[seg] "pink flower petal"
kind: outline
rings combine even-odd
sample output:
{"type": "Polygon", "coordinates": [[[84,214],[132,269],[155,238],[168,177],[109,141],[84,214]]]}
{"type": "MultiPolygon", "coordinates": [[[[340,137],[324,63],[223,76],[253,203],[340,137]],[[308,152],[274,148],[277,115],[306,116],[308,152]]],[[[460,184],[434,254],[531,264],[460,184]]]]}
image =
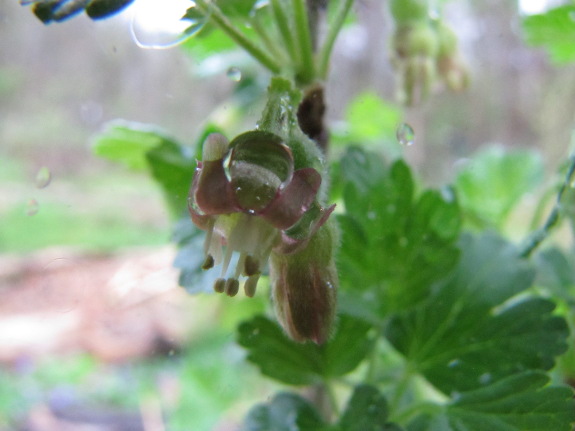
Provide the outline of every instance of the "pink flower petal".
{"type": "Polygon", "coordinates": [[[237,206],[227,177],[224,170],[223,159],[212,161],[205,161],[199,164],[194,179],[194,184],[192,188],[192,198],[199,211],[206,215],[226,214],[237,211],[237,206]]]}

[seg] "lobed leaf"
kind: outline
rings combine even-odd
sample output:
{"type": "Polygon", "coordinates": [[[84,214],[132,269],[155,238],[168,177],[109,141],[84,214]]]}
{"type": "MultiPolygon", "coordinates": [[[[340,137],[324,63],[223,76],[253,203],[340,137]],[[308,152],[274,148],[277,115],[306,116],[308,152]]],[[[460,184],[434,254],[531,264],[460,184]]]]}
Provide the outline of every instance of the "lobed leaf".
{"type": "Polygon", "coordinates": [[[273,398],[269,403],[257,405],[249,412],[241,431],[290,431],[294,430],[303,431],[319,431],[331,429],[321,418],[319,414],[310,403],[298,395],[287,393],[280,393],[273,398]]]}
{"type": "Polygon", "coordinates": [[[303,344],[297,343],[287,338],[278,324],[263,316],[257,316],[252,319],[241,324],[238,329],[238,343],[248,350],[248,360],[258,366],[263,374],[280,381],[294,385],[310,385],[320,382],[325,378],[341,376],[355,369],[371,350],[374,342],[374,337],[370,332],[370,325],[358,319],[345,315],[341,315],[334,334],[331,339],[321,346],[311,343],[303,344]]]}
{"type": "Polygon", "coordinates": [[[560,63],[566,63],[575,61],[575,22],[572,17],[575,13],[575,5],[565,5],[550,10],[543,14],[539,14],[526,17],[523,21],[523,29],[527,43],[536,46],[544,46],[549,52],[553,61],[560,63]]]}
{"type": "Polygon", "coordinates": [[[187,207],[187,196],[196,164],[191,149],[183,146],[153,126],[138,123],[121,121],[113,121],[107,125],[106,129],[95,139],[93,149],[95,154],[122,164],[130,168],[138,170],[148,170],[162,188],[168,204],[174,215],[180,216],[187,207]]]}
{"type": "Polygon", "coordinates": [[[525,296],[508,300],[531,286],[535,275],[530,264],[518,258],[514,247],[494,235],[485,235],[481,237],[464,236],[461,241],[462,257],[452,276],[437,285],[434,293],[415,309],[394,317],[387,329],[387,335],[390,341],[406,358],[421,373],[437,388],[447,394],[475,389],[523,370],[531,369],[548,370],[554,366],[554,357],[566,351],[567,326],[564,319],[553,314],[555,304],[549,300],[525,296]]]}
{"type": "Polygon", "coordinates": [[[572,423],[575,419],[575,408],[572,388],[548,386],[550,378],[542,372],[534,371],[527,371],[506,377],[482,388],[462,393],[437,414],[421,416],[408,426],[408,431],[565,431],[572,431],[572,423]]]}
{"type": "Polygon", "coordinates": [[[345,154],[340,166],[343,183],[343,195],[346,212],[338,217],[342,233],[342,245],[339,255],[339,266],[343,287],[342,306],[346,311],[354,313],[358,311],[363,315],[367,311],[374,320],[384,319],[386,314],[414,306],[427,295],[433,283],[442,278],[451,270],[457,261],[459,253],[455,241],[459,234],[460,220],[458,205],[449,193],[428,190],[415,198],[415,186],[409,169],[403,161],[397,161],[388,168],[379,157],[357,148],[352,148],[345,154]]]}
{"type": "Polygon", "coordinates": [[[528,151],[521,150],[510,152],[498,147],[492,147],[477,154],[458,174],[454,184],[462,208],[473,222],[481,227],[494,227],[501,228],[510,212],[523,196],[534,188],[541,180],[543,176],[543,166],[542,161],[538,154],[528,151]]]}
{"type": "Polygon", "coordinates": [[[338,431],[402,431],[398,425],[388,422],[389,411],[387,403],[384,396],[380,393],[378,389],[369,385],[359,385],[355,389],[338,423],[338,431]]]}

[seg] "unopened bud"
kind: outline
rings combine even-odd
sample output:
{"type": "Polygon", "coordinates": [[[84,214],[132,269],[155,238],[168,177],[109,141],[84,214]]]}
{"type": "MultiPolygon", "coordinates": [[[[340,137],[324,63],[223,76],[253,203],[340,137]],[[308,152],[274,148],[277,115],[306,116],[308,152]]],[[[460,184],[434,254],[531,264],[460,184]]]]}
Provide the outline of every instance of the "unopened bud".
{"type": "Polygon", "coordinates": [[[317,231],[304,249],[291,254],[284,254],[272,253],[270,268],[275,308],[278,320],[288,335],[296,341],[302,342],[310,340],[318,344],[324,343],[329,337],[335,314],[338,279],[333,257],[333,252],[336,242],[335,238],[336,234],[335,227],[332,223],[326,223],[317,231]]]}

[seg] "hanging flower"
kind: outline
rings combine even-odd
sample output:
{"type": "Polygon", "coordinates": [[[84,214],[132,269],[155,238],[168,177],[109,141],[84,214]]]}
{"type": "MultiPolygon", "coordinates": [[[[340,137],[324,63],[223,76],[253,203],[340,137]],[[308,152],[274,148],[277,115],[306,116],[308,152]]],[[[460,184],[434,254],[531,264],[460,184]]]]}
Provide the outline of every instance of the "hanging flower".
{"type": "Polygon", "coordinates": [[[204,247],[206,257],[202,268],[209,269],[221,263],[221,275],[214,284],[214,290],[233,296],[239,292],[239,276],[247,277],[244,286],[245,294],[250,297],[254,295],[261,272],[272,252],[282,254],[296,253],[303,248],[314,234],[325,223],[335,206],[324,209],[318,203],[316,197],[321,184],[321,175],[313,168],[294,169],[294,160],[290,148],[285,145],[280,137],[272,133],[260,131],[251,131],[238,136],[230,142],[221,134],[210,134],[204,144],[202,158],[197,167],[189,197],[189,209],[193,222],[199,227],[207,231],[204,247]],[[231,277],[226,277],[233,254],[238,254],[237,263],[231,277]]]}

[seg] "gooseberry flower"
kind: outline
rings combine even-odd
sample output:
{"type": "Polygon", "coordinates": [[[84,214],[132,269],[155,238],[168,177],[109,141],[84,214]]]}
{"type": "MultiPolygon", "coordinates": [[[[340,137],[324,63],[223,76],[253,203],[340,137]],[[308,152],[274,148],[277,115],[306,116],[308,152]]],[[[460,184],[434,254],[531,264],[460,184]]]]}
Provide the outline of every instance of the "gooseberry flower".
{"type": "Polygon", "coordinates": [[[319,205],[316,198],[321,184],[321,176],[316,169],[309,167],[294,170],[294,159],[290,148],[275,134],[257,130],[240,134],[230,142],[222,135],[214,133],[208,136],[203,147],[202,160],[198,162],[188,200],[188,206],[193,222],[207,233],[204,245],[205,258],[203,269],[209,269],[221,263],[221,274],[214,284],[214,291],[234,296],[239,292],[239,276],[247,277],[244,286],[245,294],[250,297],[254,295],[261,272],[272,252],[278,254],[291,254],[302,250],[327,219],[335,206],[325,209],[319,205]],[[237,262],[231,277],[226,277],[232,258],[237,253],[237,262]]]}

